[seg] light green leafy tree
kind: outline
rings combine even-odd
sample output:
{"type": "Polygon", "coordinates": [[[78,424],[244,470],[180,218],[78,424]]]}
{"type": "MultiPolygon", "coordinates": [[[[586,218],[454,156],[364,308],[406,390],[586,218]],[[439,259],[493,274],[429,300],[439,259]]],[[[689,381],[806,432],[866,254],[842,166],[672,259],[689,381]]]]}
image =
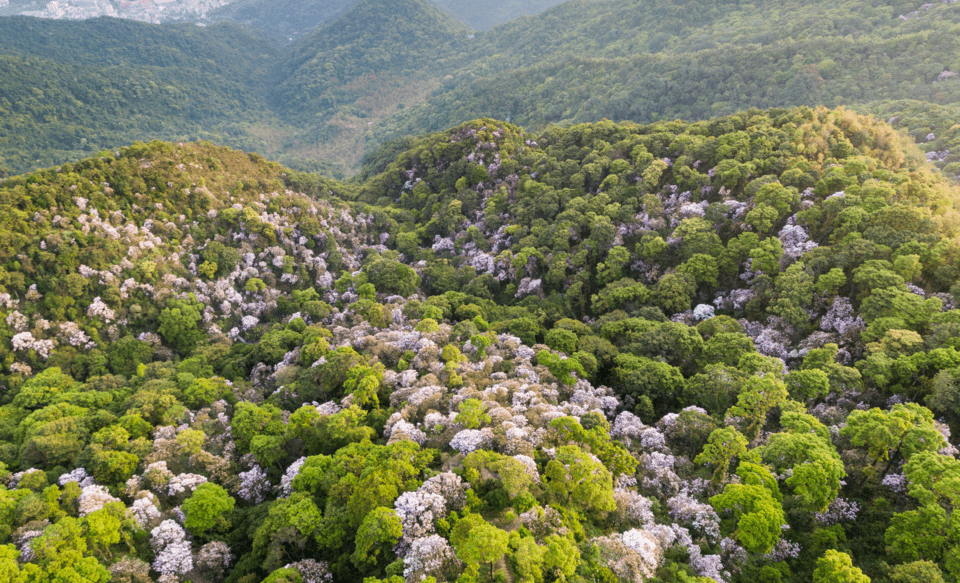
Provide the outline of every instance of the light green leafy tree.
{"type": "Polygon", "coordinates": [[[895,514],[891,520],[885,534],[885,539],[889,556],[899,562],[926,560],[939,561],[947,547],[960,543],[960,525],[938,505],[926,505],[917,510],[895,514]]]}
{"type": "Polygon", "coordinates": [[[379,507],[368,513],[359,527],[355,540],[355,550],[351,558],[354,564],[359,567],[375,566],[392,555],[392,549],[403,534],[402,522],[394,510],[383,507],[379,507]]]}
{"type": "Polygon", "coordinates": [[[813,583],[870,583],[870,578],[862,573],[861,569],[854,567],[850,555],[833,550],[827,550],[824,556],[818,559],[813,576],[813,583]]]}
{"type": "Polygon", "coordinates": [[[727,484],[722,493],[710,498],[710,503],[721,515],[732,514],[736,526],[732,529],[732,536],[742,544],[748,551],[762,554],[768,552],[779,541],[781,534],[781,526],[786,523],[782,506],[766,486],[746,483],[747,484],[727,484]]]}
{"type": "Polygon", "coordinates": [[[461,536],[456,546],[457,552],[457,557],[466,563],[471,564],[489,563],[491,580],[493,576],[494,563],[500,559],[508,550],[509,534],[481,519],[473,523],[466,534],[461,536]]]}
{"type": "Polygon", "coordinates": [[[537,544],[535,540],[531,537],[523,537],[518,545],[516,550],[513,555],[517,566],[517,571],[520,576],[523,583],[537,583],[543,580],[543,567],[544,559],[547,549],[537,544]]]}
{"type": "Polygon", "coordinates": [[[768,414],[774,407],[778,407],[786,401],[789,395],[785,383],[769,375],[761,377],[753,376],[748,378],[745,382],[736,404],[728,410],[729,415],[743,418],[748,422],[746,434],[751,441],[756,439],[766,420],[768,414]]]}
{"type": "Polygon", "coordinates": [[[577,505],[584,509],[604,512],[614,510],[616,506],[613,496],[612,474],[604,465],[576,446],[569,445],[556,448],[556,457],[548,463],[544,473],[549,491],[560,500],[577,505]]]}
{"type": "Polygon", "coordinates": [[[893,466],[901,457],[908,462],[914,454],[926,451],[937,451],[946,445],[944,438],[933,425],[933,414],[927,409],[914,403],[895,405],[889,412],[876,408],[866,411],[858,410],[851,412],[847,420],[847,424],[841,431],[841,435],[850,439],[855,446],[866,448],[870,456],[877,462],[888,462],[880,474],[881,478],[886,475],[893,466]]]}
{"type": "Polygon", "coordinates": [[[724,483],[731,460],[735,457],[741,457],[748,452],[748,443],[745,436],[732,427],[724,427],[713,431],[710,435],[708,441],[703,450],[694,460],[696,464],[707,464],[715,466],[712,482],[718,485],[724,483]]]}

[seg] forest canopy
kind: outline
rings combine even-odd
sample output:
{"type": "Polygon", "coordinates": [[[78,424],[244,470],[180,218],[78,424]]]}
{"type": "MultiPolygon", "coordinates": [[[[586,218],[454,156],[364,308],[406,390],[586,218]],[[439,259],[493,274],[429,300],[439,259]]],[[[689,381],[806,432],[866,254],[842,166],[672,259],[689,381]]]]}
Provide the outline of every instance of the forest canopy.
{"type": "Polygon", "coordinates": [[[884,123],[842,108],[751,109],[701,122],[591,123],[532,132],[489,117],[409,140],[392,155],[383,150],[362,181],[343,183],[205,142],[145,142],[0,182],[0,571],[11,581],[317,582],[322,581],[726,581],[948,581],[960,576],[956,509],[960,302],[958,191],[906,136],[884,123]]]}

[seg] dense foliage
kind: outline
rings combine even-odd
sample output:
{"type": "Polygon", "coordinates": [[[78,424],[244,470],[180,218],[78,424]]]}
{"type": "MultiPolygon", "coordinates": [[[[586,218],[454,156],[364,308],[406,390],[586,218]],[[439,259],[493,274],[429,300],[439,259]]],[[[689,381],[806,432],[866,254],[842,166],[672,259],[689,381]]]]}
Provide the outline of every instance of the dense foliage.
{"type": "Polygon", "coordinates": [[[699,123],[596,123],[532,132],[487,118],[411,141],[391,159],[385,155],[363,183],[343,184],[205,143],[142,144],[0,182],[0,572],[11,581],[317,582],[324,581],[690,581],[939,581],[960,577],[956,498],[960,467],[951,430],[958,430],[960,197],[908,139],[885,124],[841,108],[752,110],[699,123]]]}

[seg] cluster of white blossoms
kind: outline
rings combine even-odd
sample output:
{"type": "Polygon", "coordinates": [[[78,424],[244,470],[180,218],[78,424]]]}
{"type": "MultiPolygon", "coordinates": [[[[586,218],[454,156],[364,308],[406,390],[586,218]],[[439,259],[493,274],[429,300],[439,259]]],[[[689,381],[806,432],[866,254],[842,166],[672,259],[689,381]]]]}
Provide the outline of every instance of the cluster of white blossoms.
{"type": "Polygon", "coordinates": [[[234,557],[229,547],[226,543],[219,541],[213,541],[202,546],[196,556],[195,566],[210,573],[217,579],[221,578],[228,568],[234,557]]]}
{"type": "Polygon", "coordinates": [[[168,483],[167,488],[167,494],[172,497],[181,494],[192,492],[199,486],[207,481],[207,478],[201,475],[188,473],[173,476],[168,483]]]}
{"type": "Polygon", "coordinates": [[[653,577],[657,568],[663,560],[663,551],[657,538],[647,531],[634,529],[620,534],[614,533],[608,536],[595,538],[591,541],[598,549],[604,565],[608,567],[618,578],[635,583],[641,583],[647,579],[653,577]]]}
{"type": "MultiPolygon", "coordinates": [[[[279,491],[283,497],[287,497],[291,495],[293,486],[293,482],[306,460],[306,457],[301,457],[289,466],[284,474],[281,478],[281,482],[279,486],[279,491]]],[[[259,465],[254,467],[259,470],[259,465]]]]}
{"type": "Polygon", "coordinates": [[[133,517],[143,529],[159,521],[162,515],[158,507],[150,497],[146,496],[136,499],[130,507],[130,512],[133,517]]]}
{"type": "Polygon", "coordinates": [[[11,340],[13,350],[23,352],[33,350],[44,360],[48,359],[57,345],[56,341],[52,339],[35,339],[32,332],[21,332],[13,336],[11,340]]]}
{"type": "Polygon", "coordinates": [[[61,487],[70,482],[76,482],[82,488],[95,484],[95,481],[93,477],[88,475],[84,467],[76,468],[70,472],[61,475],[58,479],[58,483],[61,487]]]}
{"type": "Polygon", "coordinates": [[[107,323],[110,323],[116,319],[116,312],[104,303],[99,296],[94,298],[93,302],[88,307],[87,312],[87,316],[99,319],[107,323]]]}
{"type": "Polygon", "coordinates": [[[446,516],[447,510],[447,503],[443,496],[431,492],[419,491],[407,492],[400,495],[394,503],[394,509],[402,524],[404,540],[410,542],[433,533],[436,521],[446,516]]]}
{"type": "Polygon", "coordinates": [[[458,567],[459,563],[455,552],[446,539],[435,534],[426,537],[414,540],[409,550],[403,558],[404,568],[404,577],[408,583],[412,583],[439,573],[446,568],[451,566],[458,567]]]}
{"type": "Polygon", "coordinates": [[[84,516],[101,509],[108,504],[116,502],[120,502],[120,500],[112,496],[103,486],[95,485],[88,485],[82,489],[78,502],[80,516],[84,516]]]}
{"type": "Polygon", "coordinates": [[[306,559],[298,562],[286,565],[285,568],[290,568],[296,570],[301,576],[302,583],[333,583],[333,576],[326,562],[310,559],[306,559]]]}
{"type": "Polygon", "coordinates": [[[450,447],[464,454],[468,454],[475,451],[488,448],[492,442],[493,437],[493,433],[488,427],[480,430],[466,429],[457,433],[450,442],[450,447]]]}

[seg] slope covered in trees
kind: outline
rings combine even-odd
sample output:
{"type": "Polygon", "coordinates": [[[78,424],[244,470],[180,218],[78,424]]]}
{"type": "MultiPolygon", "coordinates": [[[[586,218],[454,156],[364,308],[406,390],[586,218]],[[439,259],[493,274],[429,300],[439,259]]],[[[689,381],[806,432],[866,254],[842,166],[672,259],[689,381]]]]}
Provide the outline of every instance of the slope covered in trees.
{"type": "Polygon", "coordinates": [[[960,195],[907,139],[887,125],[841,108],[751,110],[698,123],[585,124],[533,133],[487,118],[413,140],[393,158],[384,153],[363,182],[344,184],[208,144],[152,142],[0,182],[0,383],[0,572],[13,581],[73,580],[234,582],[377,581],[698,581],[937,581],[957,578],[956,455],[960,312],[960,195]]]}
{"type": "Polygon", "coordinates": [[[380,140],[439,129],[482,114],[510,120],[526,127],[541,128],[547,124],[612,120],[703,119],[749,107],[816,105],[861,107],[868,101],[920,100],[938,105],[956,104],[958,97],[956,32],[960,9],[955,3],[929,5],[917,13],[911,5],[894,6],[864,3],[836,3],[829,7],[805,2],[750,5],[685,2],[569,2],[537,16],[500,27],[477,38],[476,61],[416,108],[410,108],[378,127],[380,140]]]}
{"type": "Polygon", "coordinates": [[[278,86],[275,98],[287,115],[301,116],[326,113],[325,109],[335,107],[350,97],[337,94],[349,83],[364,76],[385,74],[419,76],[443,70],[444,62],[440,55],[457,51],[458,44],[466,40],[467,31],[461,24],[424,0],[361,0],[337,20],[315,31],[295,46],[285,59],[282,80],[278,86]]]}

